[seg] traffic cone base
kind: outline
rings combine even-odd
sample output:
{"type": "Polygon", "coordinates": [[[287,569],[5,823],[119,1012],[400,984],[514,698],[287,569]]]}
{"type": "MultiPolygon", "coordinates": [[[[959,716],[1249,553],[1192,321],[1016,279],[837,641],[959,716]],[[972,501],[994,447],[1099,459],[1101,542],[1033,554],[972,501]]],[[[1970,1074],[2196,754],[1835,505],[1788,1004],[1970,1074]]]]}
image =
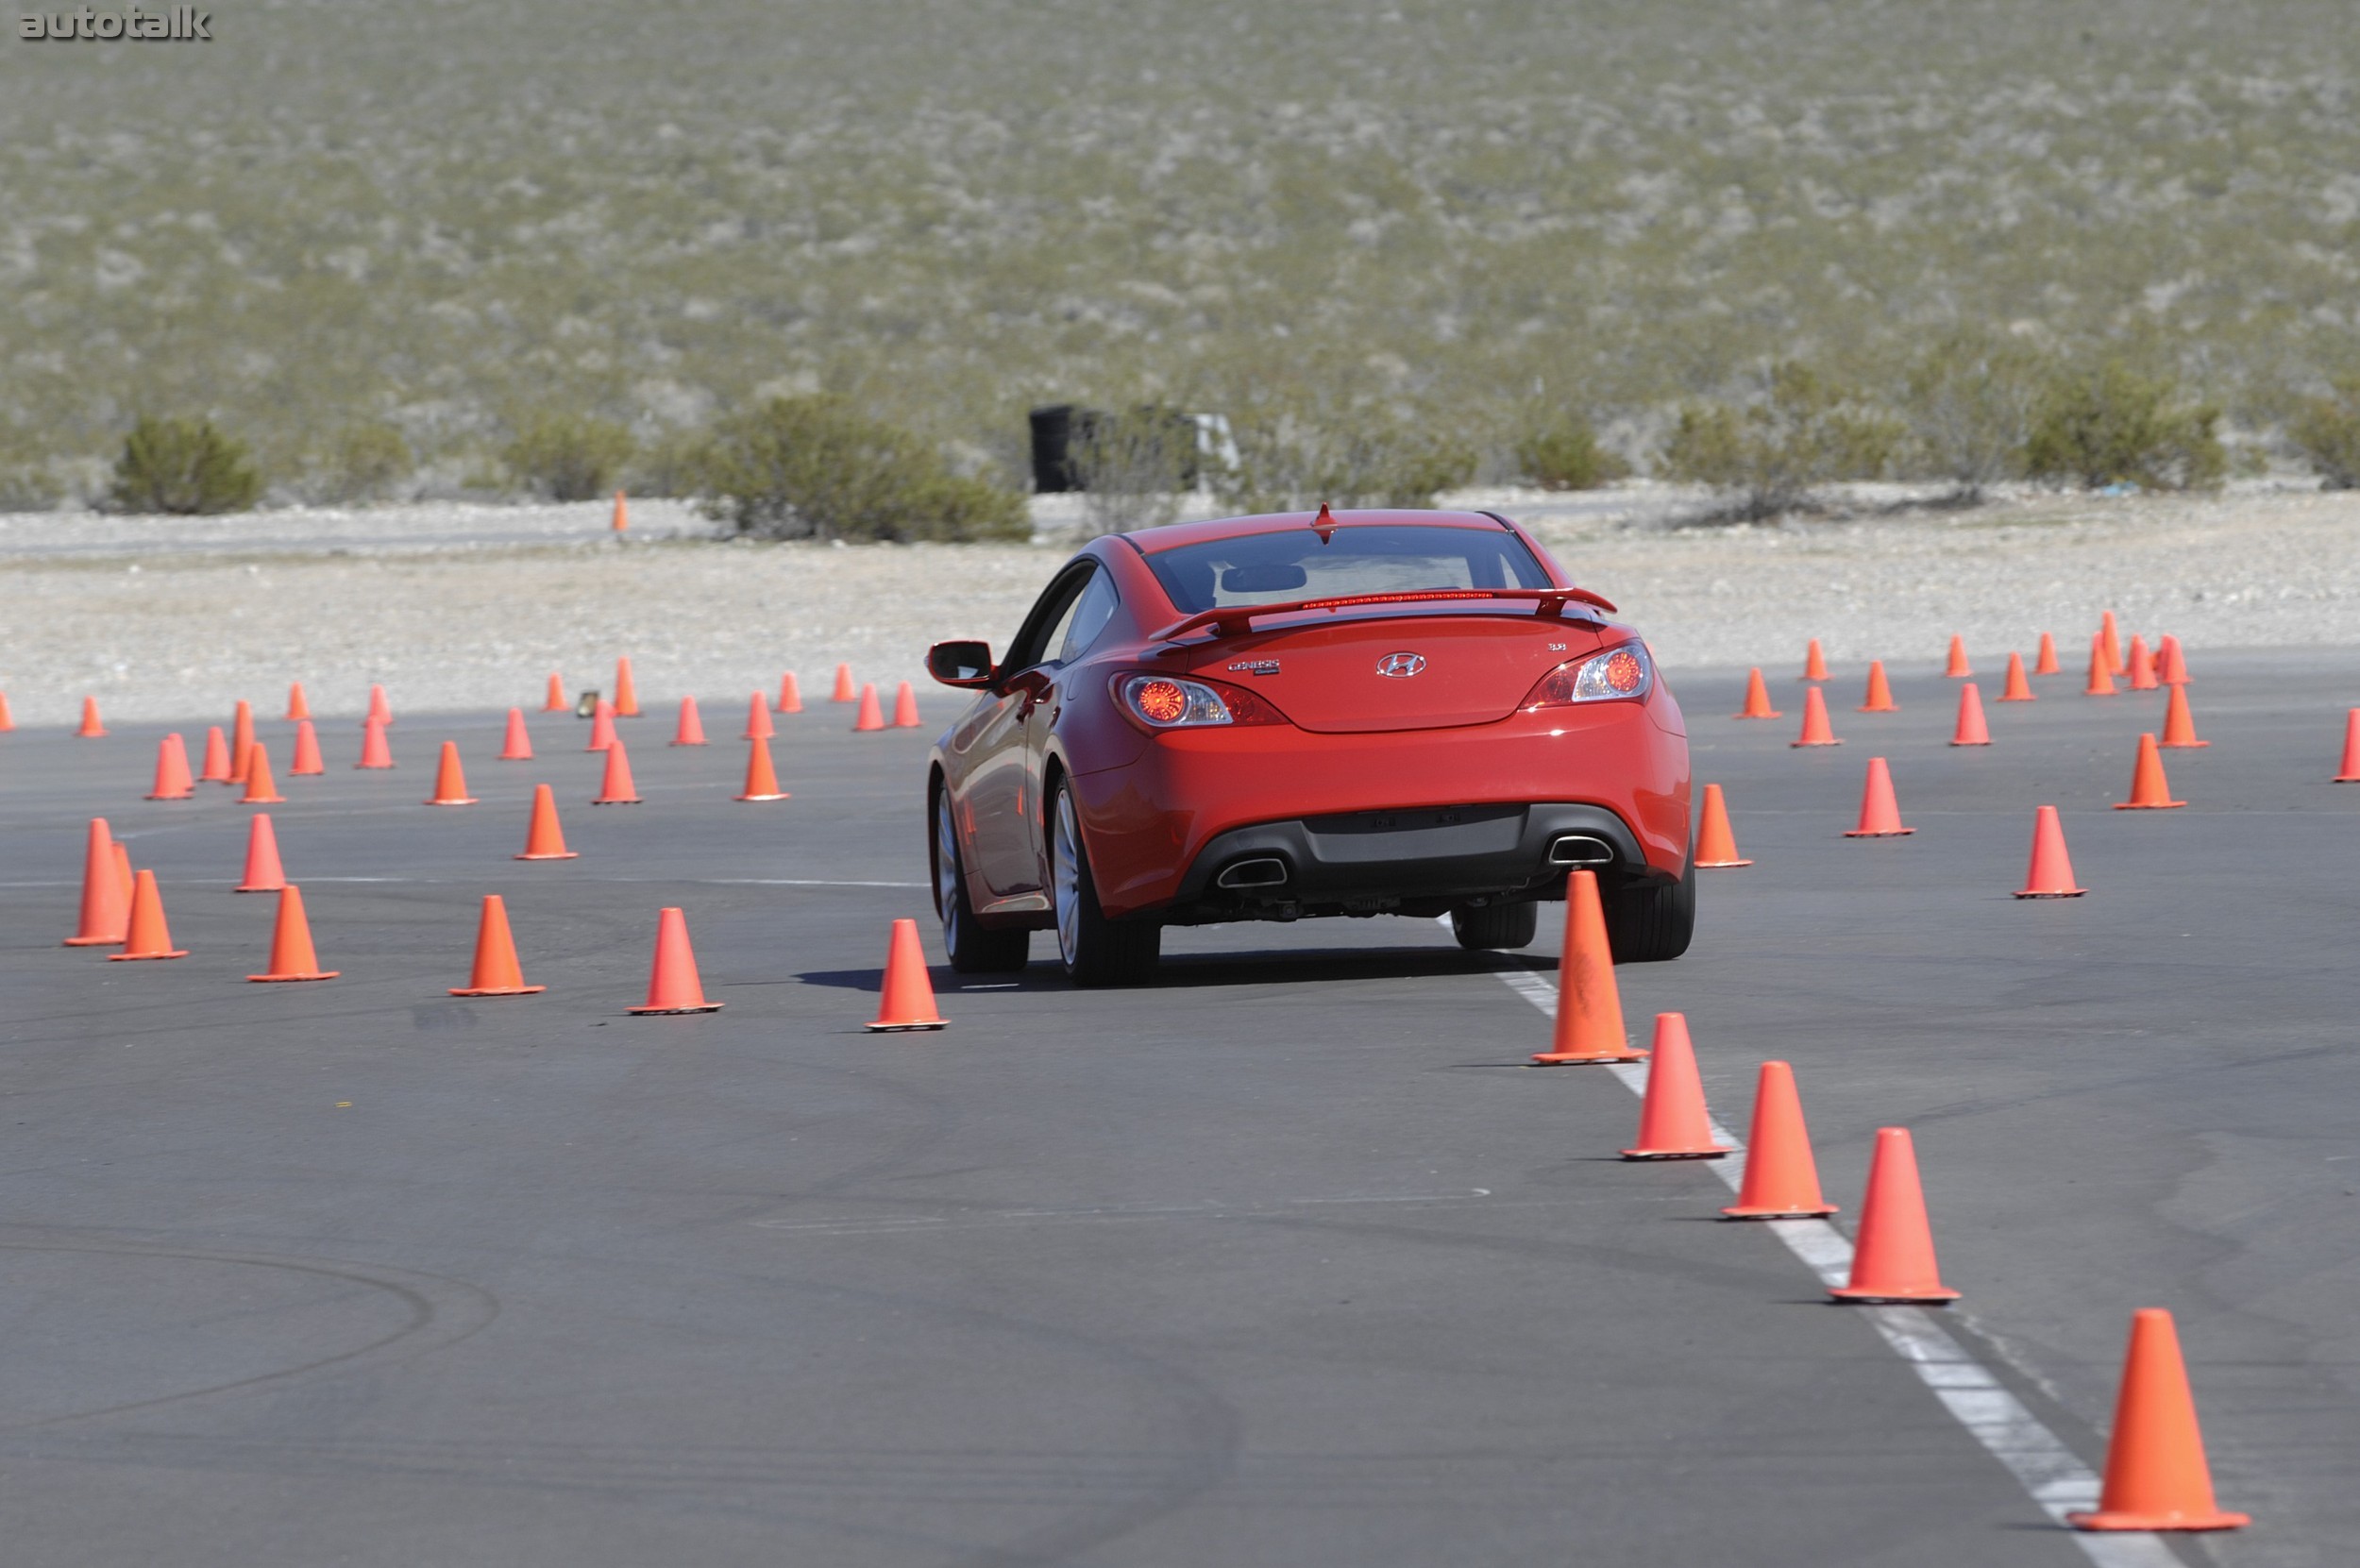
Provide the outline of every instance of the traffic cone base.
{"type": "Polygon", "coordinates": [[[1863,703],[1854,711],[1864,713],[1883,713],[1899,711],[1893,698],[1882,662],[1879,660],[1870,664],[1863,703]]]}
{"type": "Polygon", "coordinates": [[[1745,1168],[1737,1204],[1720,1210],[1725,1219],[1755,1221],[1823,1217],[1838,1212],[1823,1196],[1790,1064],[1770,1060],[1762,1064],[1748,1138],[1745,1168]]]}
{"type": "Polygon", "coordinates": [[[2250,1515],[2218,1509],[2184,1363],[2170,1313],[2161,1308],[2141,1308],[2133,1314],[2098,1509],[2065,1513],[2065,1520],[2074,1529],[2099,1531],[2209,1531],[2241,1527],[2251,1523],[2250,1515]]]}
{"type": "Polygon", "coordinates": [[[282,983],[329,980],[338,977],[339,971],[319,970],[299,887],[291,884],[280,889],[269,971],[245,977],[252,983],[282,983]]]}
{"type": "Polygon", "coordinates": [[[186,950],[173,950],[156,878],[150,869],[138,870],[123,953],[111,955],[109,961],[128,961],[176,959],[189,956],[186,950]]]}
{"type": "Polygon", "coordinates": [[[524,985],[502,898],[498,895],[484,896],[475,957],[469,986],[449,988],[449,994],[456,997],[488,997],[535,994],[545,991],[547,986],[524,985]]]}
{"type": "Polygon", "coordinates": [[[1842,741],[1833,735],[1821,689],[1815,685],[1808,688],[1800,737],[1790,745],[1795,749],[1842,745],[1842,741]]]}
{"type": "Polygon", "coordinates": [[[1696,838],[1694,864],[1700,868],[1732,868],[1752,865],[1753,861],[1739,856],[1728,819],[1722,787],[1716,784],[1708,784],[1705,788],[1700,823],[1696,838]]]}
{"type": "Polygon", "coordinates": [[[648,1000],[644,1004],[628,1008],[628,1013],[646,1016],[700,1014],[718,1011],[725,1004],[707,1001],[702,990],[683,910],[668,906],[660,912],[658,936],[648,1000]]]}
{"type": "Polygon", "coordinates": [[[1669,1011],[1657,1015],[1647,1082],[1643,1102],[1639,1135],[1635,1145],[1619,1152],[1627,1162],[1722,1158],[1734,1151],[1728,1146],[1716,1144],[1684,1015],[1669,1011]]]}
{"type": "Polygon", "coordinates": [[[1959,1299],[1961,1293],[1941,1284],[1913,1144],[1907,1129],[1890,1127],[1878,1129],[1849,1279],[1846,1286],[1829,1288],[1829,1296],[1842,1303],[1940,1305],[1959,1299]]]}
{"type": "Polygon", "coordinates": [[[1566,894],[1566,929],[1559,973],[1558,1001],[1550,1050],[1531,1056],[1532,1064],[1545,1066],[1626,1062],[1646,1059],[1646,1053],[1629,1046],[1594,872],[1579,868],[1569,874],[1566,894]]]}
{"type": "Polygon", "coordinates": [[[1758,666],[1749,670],[1746,693],[1742,711],[1732,717],[1739,719],[1765,719],[1781,717],[1784,714],[1772,708],[1763,678],[1758,666]]]}
{"type": "Polygon", "coordinates": [[[876,1019],[864,1026],[870,1033],[930,1031],[945,1028],[948,1020],[939,1015],[915,919],[896,919],[890,932],[887,959],[881,984],[879,1010],[876,1019]]]}

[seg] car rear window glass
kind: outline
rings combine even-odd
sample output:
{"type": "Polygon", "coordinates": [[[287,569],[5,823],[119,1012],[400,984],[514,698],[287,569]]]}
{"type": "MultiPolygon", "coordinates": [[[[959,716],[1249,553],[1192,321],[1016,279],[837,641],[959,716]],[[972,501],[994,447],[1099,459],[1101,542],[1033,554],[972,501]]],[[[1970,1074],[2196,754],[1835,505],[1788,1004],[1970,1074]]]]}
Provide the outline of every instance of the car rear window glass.
{"type": "Polygon", "coordinates": [[[1188,614],[1229,606],[1439,588],[1544,588],[1552,584],[1540,564],[1518,537],[1504,531],[1401,525],[1336,529],[1325,542],[1310,528],[1251,535],[1172,548],[1147,556],[1148,564],[1175,605],[1188,614]]]}

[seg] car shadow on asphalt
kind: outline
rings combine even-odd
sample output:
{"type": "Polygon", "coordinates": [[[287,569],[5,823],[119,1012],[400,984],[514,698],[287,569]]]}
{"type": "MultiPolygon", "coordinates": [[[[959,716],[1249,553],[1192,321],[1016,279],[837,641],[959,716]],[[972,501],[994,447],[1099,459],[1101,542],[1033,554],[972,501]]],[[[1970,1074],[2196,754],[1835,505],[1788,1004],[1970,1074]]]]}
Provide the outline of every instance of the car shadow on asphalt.
{"type": "MultiPolygon", "coordinates": [[[[1442,952],[1427,949],[1340,949],[1261,953],[1187,954],[1166,957],[1145,989],[1334,983],[1492,973],[1518,969],[1554,969],[1556,961],[1548,956],[1493,953],[1442,952]]],[[[1019,974],[960,976],[938,965],[929,969],[939,991],[989,990],[1047,993],[1074,989],[1056,963],[1037,961],[1019,974]]],[[[883,982],[880,969],[803,971],[793,977],[803,984],[876,993],[883,982]]]]}

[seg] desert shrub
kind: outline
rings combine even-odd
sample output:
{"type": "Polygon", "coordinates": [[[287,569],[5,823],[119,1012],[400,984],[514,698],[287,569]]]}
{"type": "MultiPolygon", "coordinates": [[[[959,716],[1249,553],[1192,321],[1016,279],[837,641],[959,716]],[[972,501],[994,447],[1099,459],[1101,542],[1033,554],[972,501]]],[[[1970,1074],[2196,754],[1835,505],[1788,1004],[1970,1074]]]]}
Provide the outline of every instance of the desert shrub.
{"type": "Polygon", "coordinates": [[[337,501],[357,502],[385,499],[414,470],[414,459],[408,443],[397,430],[377,422],[348,425],[336,433],[327,459],[324,480],[327,493],[337,501]]]}
{"type": "Polygon", "coordinates": [[[2048,372],[2043,355],[2023,342],[1965,330],[1936,343],[1922,354],[1908,376],[1908,460],[1914,471],[1949,481],[1961,498],[1977,498],[1991,483],[2022,475],[2035,411],[2048,372]]]}
{"type": "Polygon", "coordinates": [[[109,499],[124,511],[182,514],[215,514],[250,508],[261,494],[261,482],[242,444],[222,433],[208,420],[142,417],[128,436],[114,468],[109,499]]]}
{"type": "Polygon", "coordinates": [[[1741,408],[1717,403],[1683,405],[1661,455],[1663,476],[1741,493],[1740,514],[1753,520],[1778,515],[1810,504],[1814,487],[1838,481],[1878,478],[1886,470],[1900,444],[1903,430],[1891,416],[1871,409],[1805,366],[1788,362],[1771,366],[1762,396],[1741,408]]]}
{"type": "Polygon", "coordinates": [[[628,429],[609,421],[575,413],[542,414],[522,430],[501,455],[514,480],[539,495],[557,501],[581,501],[598,497],[613,490],[615,477],[632,455],[634,444],[628,429]]]}
{"type": "Polygon", "coordinates": [[[2291,421],[2288,434],[2330,489],[2360,489],[2360,378],[2337,379],[2333,396],[2308,399],[2291,421]]]}
{"type": "Polygon", "coordinates": [[[1232,418],[1239,463],[1212,476],[1212,488],[1231,506],[1249,512],[1306,509],[1320,504],[1420,508],[1432,506],[1439,492],[1464,484],[1474,476],[1477,459],[1471,447],[1452,434],[1424,428],[1398,414],[1366,405],[1326,411],[1313,405],[1264,407],[1232,418]]]}
{"type": "Polygon", "coordinates": [[[690,497],[699,493],[710,464],[711,434],[700,429],[668,430],[641,445],[624,473],[624,482],[632,495],[662,497],[690,497]]]}
{"type": "Polygon", "coordinates": [[[1519,477],[1529,483],[1549,491],[1591,489],[1628,475],[1628,464],[1599,445],[1594,428],[1586,416],[1573,411],[1557,411],[1530,424],[1513,450],[1519,477]]]}
{"type": "Polygon", "coordinates": [[[0,513],[46,511],[54,509],[63,497],[64,488],[48,469],[39,464],[0,464],[0,513]]]}
{"type": "Polygon", "coordinates": [[[1173,521],[1196,470],[1196,426],[1187,415],[1154,406],[1141,406],[1121,413],[1097,413],[1077,424],[1069,459],[1082,492],[1086,517],[1093,533],[1123,532],[1173,521]]]}
{"type": "Polygon", "coordinates": [[[904,429],[869,417],[839,396],[815,395],[771,399],[719,422],[700,464],[700,489],[709,514],[756,537],[963,540],[1030,537],[1029,513],[1022,497],[986,481],[954,474],[937,452],[904,429]]]}
{"type": "Polygon", "coordinates": [[[2180,403],[2176,386],[2168,379],[2146,377],[2111,360],[2092,370],[2064,372],[2052,378],[2040,395],[2026,448],[2026,468],[2035,478],[2068,480],[2092,489],[2125,481],[2154,489],[2205,488],[2217,484],[2226,471],[2227,456],[2216,431],[2221,412],[2214,405],[2180,403]]]}

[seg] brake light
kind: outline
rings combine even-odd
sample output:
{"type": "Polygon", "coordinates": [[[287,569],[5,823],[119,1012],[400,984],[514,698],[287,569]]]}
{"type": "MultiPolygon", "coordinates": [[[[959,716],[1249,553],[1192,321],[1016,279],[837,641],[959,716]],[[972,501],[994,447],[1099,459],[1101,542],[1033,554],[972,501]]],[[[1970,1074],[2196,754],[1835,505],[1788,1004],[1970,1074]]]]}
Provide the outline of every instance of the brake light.
{"type": "Polygon", "coordinates": [[[1522,706],[1528,709],[1606,700],[1635,700],[1644,699],[1651,689],[1654,672],[1644,644],[1635,641],[1575,661],[1570,661],[1550,671],[1531,690],[1522,706]]]}
{"type": "Polygon", "coordinates": [[[1151,731],[1228,725],[1247,726],[1285,723],[1283,716],[1256,695],[1223,683],[1170,676],[1135,673],[1115,678],[1117,700],[1128,717],[1151,731]]]}

